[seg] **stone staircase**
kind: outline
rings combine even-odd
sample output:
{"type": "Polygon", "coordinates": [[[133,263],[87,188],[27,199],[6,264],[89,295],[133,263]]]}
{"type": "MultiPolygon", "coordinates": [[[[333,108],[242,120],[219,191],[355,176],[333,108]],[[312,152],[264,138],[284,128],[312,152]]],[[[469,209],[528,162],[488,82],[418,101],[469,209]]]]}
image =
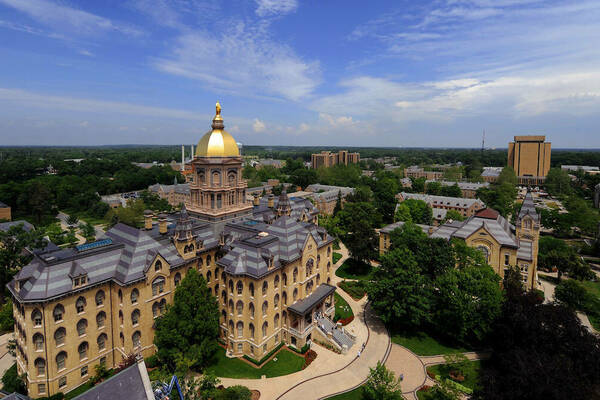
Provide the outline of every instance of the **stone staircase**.
{"type": "Polygon", "coordinates": [[[338,344],[343,349],[345,345],[348,350],[354,345],[354,341],[350,335],[344,331],[343,327],[337,327],[333,321],[328,318],[324,316],[320,316],[315,318],[316,323],[319,328],[329,337],[331,332],[331,336],[337,345],[338,344]]]}

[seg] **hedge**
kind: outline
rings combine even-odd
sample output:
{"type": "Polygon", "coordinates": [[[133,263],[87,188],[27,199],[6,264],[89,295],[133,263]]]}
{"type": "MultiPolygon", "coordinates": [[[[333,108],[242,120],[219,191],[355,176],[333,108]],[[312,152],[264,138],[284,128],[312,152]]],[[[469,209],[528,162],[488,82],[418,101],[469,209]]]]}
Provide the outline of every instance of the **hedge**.
{"type": "Polygon", "coordinates": [[[260,360],[256,360],[246,355],[242,357],[246,359],[249,361],[258,366],[260,366],[270,357],[276,352],[283,346],[283,342],[280,342],[277,346],[266,355],[262,358],[260,360]]]}
{"type": "Polygon", "coordinates": [[[308,343],[301,348],[302,349],[298,349],[294,346],[290,347],[287,347],[297,353],[301,354],[305,354],[308,351],[310,347],[308,343]]]}

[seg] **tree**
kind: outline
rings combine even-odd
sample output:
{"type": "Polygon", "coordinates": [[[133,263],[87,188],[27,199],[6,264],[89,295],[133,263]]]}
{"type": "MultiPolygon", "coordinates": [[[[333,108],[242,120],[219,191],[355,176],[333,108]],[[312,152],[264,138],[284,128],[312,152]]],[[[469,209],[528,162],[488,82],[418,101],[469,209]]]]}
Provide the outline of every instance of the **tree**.
{"type": "Polygon", "coordinates": [[[395,213],[395,221],[412,222],[411,210],[408,205],[403,202],[397,205],[395,213]]]}
{"type": "Polygon", "coordinates": [[[3,390],[9,393],[15,392],[23,394],[27,394],[27,388],[25,383],[26,373],[21,376],[18,375],[16,363],[14,363],[4,374],[2,377],[3,390]]]}
{"type": "Polygon", "coordinates": [[[554,304],[539,304],[534,293],[521,292],[514,294],[507,294],[505,303],[491,333],[488,343],[492,350],[490,359],[483,364],[480,376],[480,383],[472,397],[476,400],[540,399],[597,399],[600,392],[600,341],[582,325],[576,315],[568,308],[554,304]]]}
{"type": "Polygon", "coordinates": [[[572,191],[571,183],[571,179],[566,171],[565,171],[560,168],[551,168],[546,176],[545,185],[546,190],[553,196],[566,195],[570,194],[572,191]]]}
{"type": "Polygon", "coordinates": [[[79,220],[79,218],[75,215],[68,215],[67,220],[66,218],[66,223],[70,226],[75,226],[78,224],[79,220]]]}
{"type": "Polygon", "coordinates": [[[312,184],[317,183],[317,174],[314,169],[300,168],[302,169],[297,169],[293,171],[290,175],[290,182],[295,185],[304,188],[312,184]]]}
{"type": "Polygon", "coordinates": [[[368,296],[372,303],[372,307],[386,325],[405,330],[415,330],[429,321],[432,303],[432,292],[431,279],[422,273],[412,253],[406,247],[399,249],[394,249],[383,255],[380,268],[375,269],[373,280],[368,283],[367,288],[368,296]]]}
{"type": "Polygon", "coordinates": [[[445,185],[441,188],[441,192],[439,193],[443,196],[454,197],[462,197],[462,191],[458,185],[459,184],[455,184],[450,186],[445,185]]]}
{"type": "Polygon", "coordinates": [[[395,196],[398,191],[398,183],[397,179],[387,178],[383,178],[376,181],[374,190],[375,202],[376,207],[384,222],[392,223],[393,219],[396,202],[395,196]]]}
{"type": "Polygon", "coordinates": [[[436,195],[440,195],[442,190],[442,186],[440,182],[434,181],[426,183],[426,187],[425,191],[427,194],[436,195]]]}
{"type": "Polygon", "coordinates": [[[154,342],[158,349],[157,355],[163,364],[171,371],[176,368],[178,358],[186,357],[192,361],[191,367],[196,370],[200,370],[209,364],[218,348],[216,341],[219,334],[219,318],[217,301],[208,287],[203,277],[194,269],[190,269],[175,291],[173,304],[167,308],[166,313],[157,320],[154,342]]]}
{"type": "Polygon", "coordinates": [[[359,262],[368,264],[376,255],[377,238],[374,227],[380,225],[380,217],[375,208],[371,203],[353,203],[347,202],[344,207],[335,218],[339,218],[339,224],[343,232],[340,237],[348,249],[351,257],[359,262]]]}
{"type": "Polygon", "coordinates": [[[342,208],[342,200],[341,191],[338,191],[338,195],[336,203],[333,212],[334,217],[342,208]]]}
{"type": "Polygon", "coordinates": [[[560,280],[563,274],[566,273],[570,276],[579,279],[589,279],[593,278],[593,274],[587,263],[583,262],[573,248],[568,245],[562,240],[554,238],[550,236],[542,236],[539,241],[538,264],[541,268],[550,269],[556,267],[558,270],[558,279],[560,280]]]}
{"type": "Polygon", "coordinates": [[[93,225],[89,223],[84,223],[86,224],[81,225],[81,231],[84,237],[90,241],[94,240],[95,236],[95,229],[93,225]]]}
{"type": "Polygon", "coordinates": [[[450,337],[463,342],[480,342],[491,332],[495,319],[500,314],[502,303],[502,294],[499,283],[500,277],[488,266],[467,266],[459,269],[451,269],[438,277],[434,283],[437,295],[433,320],[438,332],[443,332],[450,337]]]}
{"type": "Polygon", "coordinates": [[[423,193],[425,190],[425,184],[426,180],[423,176],[422,178],[411,178],[412,184],[412,188],[413,192],[418,193],[423,193]]]}
{"type": "Polygon", "coordinates": [[[427,225],[431,224],[433,215],[431,207],[423,200],[407,199],[401,203],[404,204],[410,209],[411,218],[414,223],[427,225]]]}
{"type": "Polygon", "coordinates": [[[580,311],[589,314],[597,315],[600,311],[598,307],[600,306],[600,300],[587,291],[586,288],[577,281],[573,279],[568,279],[562,281],[556,286],[554,296],[559,303],[573,310],[580,311]]]}
{"type": "Polygon", "coordinates": [[[518,185],[518,180],[515,172],[513,168],[509,166],[505,166],[502,170],[498,177],[497,181],[498,185],[508,184],[514,187],[518,185]]]}
{"type": "Polygon", "coordinates": [[[452,221],[464,221],[465,217],[457,211],[453,209],[447,211],[446,215],[443,222],[452,221]]]}
{"type": "Polygon", "coordinates": [[[483,187],[477,190],[477,198],[481,199],[485,203],[487,207],[497,210],[500,214],[506,218],[513,209],[513,204],[516,198],[517,192],[517,188],[511,183],[506,182],[502,183],[497,183],[487,187],[483,187]]]}
{"type": "Polygon", "coordinates": [[[363,389],[363,399],[368,400],[403,400],[400,384],[400,381],[396,379],[393,372],[388,370],[379,360],[375,368],[370,368],[370,372],[363,389]]]}
{"type": "Polygon", "coordinates": [[[13,305],[12,300],[8,299],[6,303],[1,306],[0,311],[0,332],[12,332],[14,328],[13,305]]]}

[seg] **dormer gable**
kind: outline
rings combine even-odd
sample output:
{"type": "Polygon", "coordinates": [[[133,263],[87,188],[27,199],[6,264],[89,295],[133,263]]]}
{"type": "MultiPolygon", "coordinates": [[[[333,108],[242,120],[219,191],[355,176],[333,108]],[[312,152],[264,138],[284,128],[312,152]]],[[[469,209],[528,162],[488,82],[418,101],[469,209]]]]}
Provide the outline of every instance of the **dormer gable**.
{"type": "Polygon", "coordinates": [[[87,272],[80,264],[78,261],[73,261],[70,269],[69,276],[72,281],[72,285],[74,289],[81,287],[89,283],[88,279],[87,272]]]}

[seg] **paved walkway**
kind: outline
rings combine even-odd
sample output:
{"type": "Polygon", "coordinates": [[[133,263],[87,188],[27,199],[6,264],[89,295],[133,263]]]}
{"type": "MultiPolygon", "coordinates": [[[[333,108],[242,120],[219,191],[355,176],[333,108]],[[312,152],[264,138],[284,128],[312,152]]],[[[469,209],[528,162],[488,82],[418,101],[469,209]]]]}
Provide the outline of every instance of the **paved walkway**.
{"type": "MultiPolygon", "coordinates": [[[[4,335],[0,336],[0,377],[4,375],[4,374],[15,362],[15,357],[14,357],[8,353],[8,344],[9,340],[13,339],[13,333],[9,333],[4,335]]],[[[0,381],[0,388],[2,387],[2,383],[0,381]]]]}

